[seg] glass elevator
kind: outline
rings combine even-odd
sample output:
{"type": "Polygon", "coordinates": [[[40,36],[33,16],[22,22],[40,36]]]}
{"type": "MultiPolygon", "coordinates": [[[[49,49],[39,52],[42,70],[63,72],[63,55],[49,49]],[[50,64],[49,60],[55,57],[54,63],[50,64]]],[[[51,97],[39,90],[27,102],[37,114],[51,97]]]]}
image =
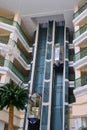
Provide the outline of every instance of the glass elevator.
{"type": "MultiPolygon", "coordinates": [[[[36,128],[34,123],[32,126],[32,130],[68,130],[68,117],[67,119],[68,113],[68,67],[68,43],[68,30],[65,26],[65,22],[63,21],[57,22],[59,21],[48,21],[48,23],[38,24],[38,26],[36,32],[35,42],[34,46],[33,59],[32,69],[31,78],[30,90],[30,94],[35,96],[36,94],[36,99],[34,98],[32,98],[32,104],[30,109],[31,113],[29,115],[31,119],[31,117],[39,120],[35,121],[38,125],[38,122],[36,121],[40,121],[39,122],[39,124],[36,128]],[[40,97],[39,99],[37,98],[40,97]]],[[[29,125],[28,130],[31,130],[31,128],[29,125]]]]}

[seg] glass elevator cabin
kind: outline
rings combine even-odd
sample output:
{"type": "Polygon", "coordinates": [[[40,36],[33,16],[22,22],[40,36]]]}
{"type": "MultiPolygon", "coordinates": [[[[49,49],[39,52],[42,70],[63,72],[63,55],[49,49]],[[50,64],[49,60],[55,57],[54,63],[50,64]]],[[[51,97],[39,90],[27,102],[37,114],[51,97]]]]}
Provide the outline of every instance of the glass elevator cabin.
{"type": "MultiPolygon", "coordinates": [[[[38,127],[34,127],[35,124],[32,125],[32,130],[68,130],[68,104],[68,79],[68,62],[67,58],[68,48],[66,41],[68,42],[67,34],[67,30],[65,27],[65,22],[63,21],[58,22],[54,21],[49,21],[48,23],[44,24],[39,24],[37,28],[36,33],[34,48],[33,61],[31,77],[30,92],[31,95],[35,94],[40,96],[40,101],[39,99],[38,105],[29,105],[33,107],[30,108],[31,113],[29,116],[34,118],[37,119],[36,124],[38,120],[40,120],[38,127]],[[38,114],[36,116],[33,112],[33,109],[38,114]]],[[[31,130],[30,126],[27,130],[31,130]]]]}

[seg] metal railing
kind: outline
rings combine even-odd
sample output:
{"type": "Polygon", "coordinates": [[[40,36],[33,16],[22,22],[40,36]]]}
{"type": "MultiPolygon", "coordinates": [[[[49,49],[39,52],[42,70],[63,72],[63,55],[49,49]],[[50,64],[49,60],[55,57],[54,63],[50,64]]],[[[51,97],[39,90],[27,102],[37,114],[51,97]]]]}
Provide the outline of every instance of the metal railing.
{"type": "Polygon", "coordinates": [[[75,88],[80,87],[81,87],[87,84],[87,75],[84,75],[79,78],[75,80],[75,88]]]}
{"type": "Polygon", "coordinates": [[[74,33],[74,40],[76,38],[86,31],[87,31],[87,24],[86,24],[83,26],[74,33]]]}
{"type": "Polygon", "coordinates": [[[13,26],[17,27],[17,28],[25,40],[29,46],[32,46],[33,44],[32,45],[25,33],[22,28],[18,23],[18,22],[12,20],[4,17],[0,16],[0,22],[2,22],[13,26]]]}
{"type": "Polygon", "coordinates": [[[80,52],[79,52],[75,54],[74,60],[75,62],[86,56],[87,56],[87,48],[82,49],[80,52]]]}
{"type": "Polygon", "coordinates": [[[85,3],[80,9],[73,14],[73,19],[77,17],[79,15],[86,9],[87,9],[87,3],[85,3]]]}

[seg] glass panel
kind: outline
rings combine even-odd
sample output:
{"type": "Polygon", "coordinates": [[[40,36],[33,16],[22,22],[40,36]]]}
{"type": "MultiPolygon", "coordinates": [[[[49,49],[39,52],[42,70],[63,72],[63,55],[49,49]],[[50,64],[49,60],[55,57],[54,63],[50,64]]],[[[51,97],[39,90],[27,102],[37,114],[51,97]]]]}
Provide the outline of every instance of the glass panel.
{"type": "Polygon", "coordinates": [[[53,22],[49,22],[48,35],[48,41],[51,42],[52,41],[52,37],[53,27],[53,22]]]}
{"type": "Polygon", "coordinates": [[[47,54],[46,59],[51,59],[52,49],[52,44],[47,44],[47,54]]]}
{"type": "Polygon", "coordinates": [[[74,40],[76,38],[86,31],[87,31],[87,24],[86,24],[83,26],[78,30],[74,33],[74,40]]]}
{"type": "Polygon", "coordinates": [[[65,125],[64,130],[68,130],[68,106],[65,106],[65,125]]]}
{"type": "Polygon", "coordinates": [[[43,80],[44,72],[44,64],[45,58],[46,44],[47,33],[47,29],[45,28],[41,28],[40,26],[39,33],[38,44],[36,57],[36,61],[35,64],[36,62],[35,67],[34,76],[33,91],[33,92],[38,93],[41,95],[42,95],[43,80]]]}
{"type": "Polygon", "coordinates": [[[48,102],[49,100],[49,92],[50,86],[50,82],[45,82],[44,87],[44,88],[43,101],[44,102],[48,102]]]}
{"type": "Polygon", "coordinates": [[[55,43],[60,43],[61,45],[64,44],[64,26],[57,26],[55,29],[55,43]]]}
{"type": "Polygon", "coordinates": [[[46,62],[46,66],[45,75],[45,79],[50,79],[50,75],[51,71],[50,72],[51,68],[51,62],[46,62]]]}
{"type": "Polygon", "coordinates": [[[62,108],[60,108],[54,107],[54,110],[52,110],[52,114],[53,112],[52,117],[51,128],[52,126],[51,130],[59,130],[57,129],[62,130],[62,124],[63,126],[62,121],[63,123],[62,116],[62,108]]]}
{"type": "Polygon", "coordinates": [[[75,61],[76,61],[86,56],[87,56],[87,48],[83,48],[82,50],[75,54],[75,61]]]}
{"type": "Polygon", "coordinates": [[[42,113],[42,119],[41,126],[41,130],[47,130],[48,120],[48,106],[43,106],[42,113]]]}

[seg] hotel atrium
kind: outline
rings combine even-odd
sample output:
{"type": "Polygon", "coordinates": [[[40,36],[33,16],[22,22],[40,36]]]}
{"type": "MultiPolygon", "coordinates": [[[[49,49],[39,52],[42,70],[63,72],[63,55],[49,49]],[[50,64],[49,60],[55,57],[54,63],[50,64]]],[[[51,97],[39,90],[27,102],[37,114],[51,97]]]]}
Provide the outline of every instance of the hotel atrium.
{"type": "MultiPolygon", "coordinates": [[[[87,58],[86,53],[87,47],[86,43],[87,43],[87,0],[73,0],[65,1],[61,0],[57,1],[57,0],[52,1],[48,0],[41,1],[21,0],[17,1],[11,0],[6,1],[4,0],[0,0],[0,86],[1,86],[12,81],[16,84],[22,83],[22,85],[25,89],[28,88],[29,98],[28,105],[27,103],[24,111],[18,111],[15,107],[14,114],[14,130],[87,130],[87,91],[86,93],[87,85],[87,61],[86,63],[87,58]]],[[[0,130],[8,130],[8,109],[4,108],[0,113],[0,130]]]]}

